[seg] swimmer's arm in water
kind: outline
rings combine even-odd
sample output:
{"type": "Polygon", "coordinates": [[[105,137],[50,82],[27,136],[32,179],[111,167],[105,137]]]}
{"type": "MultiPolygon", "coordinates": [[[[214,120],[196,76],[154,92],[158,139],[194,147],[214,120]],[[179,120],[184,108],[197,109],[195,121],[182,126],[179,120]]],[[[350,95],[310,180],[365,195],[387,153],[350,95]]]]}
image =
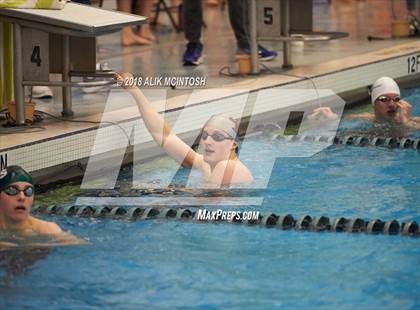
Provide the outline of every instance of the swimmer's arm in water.
{"type": "Polygon", "coordinates": [[[61,234],[54,235],[52,236],[53,240],[52,238],[53,243],[50,243],[50,244],[58,246],[75,245],[80,245],[89,243],[86,240],[78,238],[75,236],[71,234],[64,232],[59,233],[61,234]]]}
{"type": "MultiPolygon", "coordinates": [[[[332,111],[330,107],[321,107],[314,110],[311,115],[308,116],[308,119],[312,120],[321,119],[319,118],[332,119],[337,119],[338,115],[332,111]]],[[[360,114],[352,114],[346,115],[342,118],[345,119],[363,119],[367,120],[372,121],[374,120],[374,116],[373,113],[362,113],[360,114]]]]}
{"type": "Polygon", "coordinates": [[[18,244],[10,242],[0,242],[0,249],[7,248],[5,249],[9,248],[13,248],[18,247],[18,244]]]}
{"type": "Polygon", "coordinates": [[[309,120],[316,120],[321,118],[332,119],[337,119],[338,117],[338,115],[332,111],[330,107],[320,107],[316,109],[314,109],[314,111],[308,117],[309,120]]]}
{"type": "Polygon", "coordinates": [[[55,235],[51,235],[51,240],[44,242],[23,242],[19,244],[12,242],[0,241],[0,249],[7,249],[21,247],[27,247],[46,248],[54,246],[60,246],[81,245],[89,243],[86,240],[80,239],[70,234],[62,232],[62,233],[55,235]]]}
{"type": "Polygon", "coordinates": [[[374,114],[372,113],[362,113],[358,114],[349,114],[344,116],[343,119],[349,119],[347,120],[354,119],[362,119],[370,121],[374,121],[374,114]]]}
{"type": "Polygon", "coordinates": [[[83,245],[88,243],[86,240],[77,238],[77,237],[73,235],[68,233],[62,232],[62,233],[55,235],[50,235],[51,239],[45,242],[32,242],[26,243],[22,246],[29,247],[44,248],[60,246],[61,246],[83,245]]]}
{"type": "MultiPolygon", "coordinates": [[[[84,244],[88,243],[82,239],[80,239],[73,235],[62,231],[60,227],[56,223],[52,222],[45,221],[32,217],[31,220],[34,224],[35,229],[36,233],[42,235],[46,236],[50,236],[53,242],[54,243],[48,243],[48,246],[55,245],[69,245],[84,244]]],[[[29,244],[32,246],[39,246],[39,244],[29,244]]]]}
{"type": "Polygon", "coordinates": [[[157,144],[161,146],[169,155],[180,163],[185,167],[192,168],[192,167],[201,168],[203,164],[203,157],[196,152],[176,135],[173,132],[169,125],[164,120],[160,114],[155,110],[144,95],[139,88],[130,86],[126,83],[132,75],[128,73],[118,73],[115,77],[122,81],[122,86],[131,93],[135,100],[141,114],[144,122],[148,130],[157,144]]]}

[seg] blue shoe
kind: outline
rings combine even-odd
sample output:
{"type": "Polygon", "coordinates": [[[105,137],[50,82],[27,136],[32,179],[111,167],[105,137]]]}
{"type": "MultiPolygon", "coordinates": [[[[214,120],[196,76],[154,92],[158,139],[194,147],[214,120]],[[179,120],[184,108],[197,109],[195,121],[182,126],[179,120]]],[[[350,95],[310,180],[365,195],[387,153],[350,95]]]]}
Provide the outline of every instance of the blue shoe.
{"type": "Polygon", "coordinates": [[[272,51],[268,50],[260,45],[258,47],[259,59],[262,61],[270,61],[277,57],[278,55],[279,54],[275,51],[272,51]]]}
{"type": "Polygon", "coordinates": [[[201,44],[195,43],[187,43],[187,48],[183,56],[183,65],[198,65],[203,62],[202,61],[202,52],[203,48],[202,48],[201,44]]]}
{"type": "MultiPolygon", "coordinates": [[[[259,59],[262,61],[268,61],[272,60],[278,56],[278,53],[275,51],[271,51],[259,45],[258,48],[259,59]]],[[[251,55],[249,54],[251,53],[249,48],[239,48],[237,52],[238,55],[243,54],[251,55]]]]}

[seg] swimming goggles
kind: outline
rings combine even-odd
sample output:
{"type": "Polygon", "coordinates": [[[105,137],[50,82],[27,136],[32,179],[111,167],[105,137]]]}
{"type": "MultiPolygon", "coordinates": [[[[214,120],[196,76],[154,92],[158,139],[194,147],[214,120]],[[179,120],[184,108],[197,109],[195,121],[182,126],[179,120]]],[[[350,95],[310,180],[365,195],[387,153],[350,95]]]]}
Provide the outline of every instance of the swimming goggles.
{"type": "Polygon", "coordinates": [[[208,134],[207,131],[203,131],[201,137],[202,140],[205,140],[210,136],[214,141],[219,142],[224,141],[225,139],[229,140],[233,140],[233,138],[224,136],[223,134],[219,133],[216,132],[211,135],[208,134]]]}
{"type": "Polygon", "coordinates": [[[384,104],[390,104],[393,100],[393,102],[397,103],[402,99],[398,96],[394,97],[385,96],[381,96],[377,98],[377,101],[384,104]]]}
{"type": "Polygon", "coordinates": [[[8,186],[3,190],[6,194],[10,196],[14,196],[18,195],[19,192],[23,192],[26,197],[30,197],[33,196],[34,192],[34,188],[32,186],[28,186],[26,187],[22,190],[15,186],[8,186]]]}

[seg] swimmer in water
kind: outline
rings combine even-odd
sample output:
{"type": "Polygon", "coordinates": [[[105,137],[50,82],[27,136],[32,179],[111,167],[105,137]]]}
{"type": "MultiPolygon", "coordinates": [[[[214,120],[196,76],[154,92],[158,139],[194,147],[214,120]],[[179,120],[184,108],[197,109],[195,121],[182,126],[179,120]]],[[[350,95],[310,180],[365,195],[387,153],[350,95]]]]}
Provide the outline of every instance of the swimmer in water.
{"type": "Polygon", "coordinates": [[[208,120],[202,129],[200,143],[204,151],[202,155],[196,152],[176,135],[169,126],[148,101],[140,89],[129,85],[129,82],[132,75],[128,73],[117,73],[116,77],[121,83],[123,87],[129,91],[134,98],[147,128],[155,141],[159,145],[173,158],[179,162],[184,167],[197,169],[201,172],[205,182],[212,186],[228,186],[234,184],[249,184],[254,180],[251,171],[237,158],[237,142],[236,142],[238,126],[237,122],[232,118],[226,115],[221,114],[213,116],[208,120]]]}
{"type": "Polygon", "coordinates": [[[11,241],[9,241],[14,239],[24,241],[26,237],[42,236],[53,237],[54,244],[80,244],[85,242],[71,235],[63,232],[58,225],[52,222],[44,221],[31,216],[31,209],[34,198],[34,184],[31,175],[22,168],[18,166],[10,166],[0,172],[0,233],[2,238],[0,240],[0,247],[13,247],[19,245],[11,241]],[[2,240],[5,236],[8,241],[2,240]]]}
{"type": "MultiPolygon", "coordinates": [[[[407,102],[401,99],[400,94],[400,90],[396,82],[392,79],[388,77],[381,77],[373,84],[370,91],[373,108],[373,113],[352,114],[345,116],[345,119],[363,119],[382,124],[387,124],[393,126],[402,126],[415,129],[420,129],[420,117],[412,117],[411,112],[412,106],[407,102]]],[[[311,119],[317,119],[321,117],[332,119],[339,117],[328,107],[320,107],[313,112],[308,118],[311,119]]]]}

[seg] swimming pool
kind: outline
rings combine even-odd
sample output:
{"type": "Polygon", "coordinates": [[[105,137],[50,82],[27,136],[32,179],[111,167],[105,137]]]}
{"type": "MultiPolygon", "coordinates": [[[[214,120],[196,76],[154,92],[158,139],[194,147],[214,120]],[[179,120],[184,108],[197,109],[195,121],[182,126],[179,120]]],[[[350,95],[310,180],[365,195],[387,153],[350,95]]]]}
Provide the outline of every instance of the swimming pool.
{"type": "MultiPolygon", "coordinates": [[[[285,309],[354,309],[418,309],[420,305],[420,254],[419,239],[399,236],[302,232],[221,224],[199,224],[177,221],[140,221],[134,222],[62,217],[53,217],[63,228],[91,241],[87,246],[51,249],[49,253],[25,253],[28,262],[16,259],[14,278],[6,277],[3,265],[1,281],[1,308],[98,308],[179,308],[198,307],[208,309],[231,307],[235,308],[270,309],[275,307],[285,309]]],[[[256,193],[265,199],[263,205],[241,209],[280,214],[291,213],[297,217],[303,214],[352,217],[420,222],[419,153],[412,150],[375,147],[349,147],[335,145],[309,158],[282,158],[276,161],[268,189],[256,193]]],[[[254,143],[261,158],[282,145],[256,139],[254,143]]],[[[406,91],[405,96],[413,104],[414,115],[420,115],[420,89],[406,91]]],[[[151,178],[163,174],[149,169],[151,178]]]]}

